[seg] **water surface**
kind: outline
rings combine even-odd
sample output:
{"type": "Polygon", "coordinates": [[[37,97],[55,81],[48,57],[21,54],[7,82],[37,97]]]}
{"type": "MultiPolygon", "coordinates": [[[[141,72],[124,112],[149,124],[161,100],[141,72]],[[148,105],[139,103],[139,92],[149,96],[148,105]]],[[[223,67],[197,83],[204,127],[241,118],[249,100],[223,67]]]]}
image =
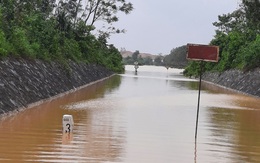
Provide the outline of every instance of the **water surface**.
{"type": "Polygon", "coordinates": [[[198,90],[198,80],[186,78],[181,75],[182,70],[174,69],[167,70],[163,67],[140,66],[136,75],[133,66],[126,66],[126,72],[95,84],[86,87],[78,91],[10,116],[1,118],[0,123],[0,162],[100,162],[145,163],[194,162],[198,163],[231,162],[260,162],[260,99],[228,91],[218,87],[204,83],[201,95],[201,101],[197,143],[194,139],[198,90]],[[73,134],[62,134],[62,117],[65,113],[73,115],[75,124],[73,134]]]}

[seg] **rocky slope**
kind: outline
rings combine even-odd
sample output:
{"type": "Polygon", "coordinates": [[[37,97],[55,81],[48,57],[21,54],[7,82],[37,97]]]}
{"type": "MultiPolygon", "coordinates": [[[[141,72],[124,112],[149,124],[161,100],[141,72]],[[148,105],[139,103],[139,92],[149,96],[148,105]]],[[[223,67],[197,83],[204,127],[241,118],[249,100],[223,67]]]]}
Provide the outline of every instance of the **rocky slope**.
{"type": "Polygon", "coordinates": [[[260,97],[260,68],[258,68],[253,70],[245,72],[237,70],[229,70],[222,73],[214,72],[216,73],[209,72],[205,73],[202,78],[203,80],[217,84],[227,88],[230,88],[237,91],[251,95],[255,96],[260,97]]]}
{"type": "Polygon", "coordinates": [[[53,62],[49,63],[38,60],[11,59],[8,59],[0,61],[0,114],[6,113],[26,107],[30,104],[37,102],[74,89],[87,84],[91,82],[99,80],[112,75],[114,72],[109,71],[105,68],[100,66],[94,65],[90,65],[82,64],[71,62],[66,66],[58,63],[53,62]]]}

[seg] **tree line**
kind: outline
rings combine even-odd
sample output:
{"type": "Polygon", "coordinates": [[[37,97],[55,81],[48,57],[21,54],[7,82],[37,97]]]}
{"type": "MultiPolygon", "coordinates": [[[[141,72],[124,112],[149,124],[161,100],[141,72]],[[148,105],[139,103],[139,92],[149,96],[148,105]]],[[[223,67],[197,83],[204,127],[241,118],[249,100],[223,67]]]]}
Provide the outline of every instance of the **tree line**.
{"type": "Polygon", "coordinates": [[[124,30],[115,28],[112,23],[119,21],[118,14],[120,12],[128,15],[133,9],[132,4],[123,0],[89,0],[85,1],[81,0],[37,0],[33,1],[29,0],[0,0],[0,58],[2,59],[6,57],[19,57],[31,59],[42,59],[47,61],[51,61],[55,60],[66,64],[69,59],[77,62],[81,61],[82,62],[102,65],[116,72],[121,72],[123,69],[122,58],[119,51],[112,45],[107,45],[107,39],[111,34],[124,32],[124,30]],[[99,30],[96,28],[96,24],[99,20],[106,24],[106,28],[99,30]]]}
{"type": "Polygon", "coordinates": [[[127,56],[126,58],[123,58],[123,63],[126,65],[134,65],[135,62],[138,62],[139,65],[148,65],[163,66],[165,65],[163,61],[164,56],[159,55],[153,59],[150,56],[144,57],[141,56],[139,50],[135,50],[137,51],[133,52],[131,56],[127,56]]]}
{"type": "MultiPolygon", "coordinates": [[[[243,0],[240,4],[239,8],[231,13],[220,15],[218,17],[218,21],[213,23],[214,26],[217,27],[216,33],[213,39],[211,40],[210,45],[214,45],[219,46],[220,50],[219,54],[220,59],[218,63],[204,63],[204,71],[219,71],[221,72],[230,69],[239,69],[245,71],[260,67],[260,0],[243,0]]],[[[200,67],[198,62],[191,61],[183,73],[189,76],[193,75],[198,76],[200,67]]]]}
{"type": "Polygon", "coordinates": [[[187,46],[185,45],[178,47],[172,49],[169,55],[166,55],[163,61],[164,61],[165,66],[175,68],[185,68],[187,66],[188,62],[186,58],[187,48],[187,46]]]}

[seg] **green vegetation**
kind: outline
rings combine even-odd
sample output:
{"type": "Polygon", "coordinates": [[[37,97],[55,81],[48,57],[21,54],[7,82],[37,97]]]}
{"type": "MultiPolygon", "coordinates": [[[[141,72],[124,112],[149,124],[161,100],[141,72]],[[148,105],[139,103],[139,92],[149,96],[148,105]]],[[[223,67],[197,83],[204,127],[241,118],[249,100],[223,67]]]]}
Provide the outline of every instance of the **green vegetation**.
{"type": "Polygon", "coordinates": [[[185,46],[184,44],[183,46],[175,48],[176,49],[172,49],[169,55],[165,56],[164,60],[165,66],[177,68],[185,68],[187,66],[188,62],[186,58],[187,48],[186,44],[185,46]]]}
{"type": "MultiPolygon", "coordinates": [[[[248,70],[260,67],[260,1],[256,0],[249,1],[243,0],[240,5],[240,8],[235,11],[234,12],[218,16],[218,22],[214,22],[213,25],[217,27],[216,34],[213,39],[210,43],[210,45],[215,45],[220,47],[220,59],[218,63],[205,63],[204,68],[205,71],[219,71],[221,72],[230,69],[235,69],[248,70]]],[[[191,61],[186,69],[184,73],[189,76],[193,75],[196,76],[198,75],[199,67],[199,62],[191,61]]]]}
{"type": "Polygon", "coordinates": [[[80,0],[60,0],[56,2],[56,0],[39,0],[35,1],[27,0],[0,0],[0,58],[9,57],[19,57],[31,59],[41,59],[49,61],[55,60],[64,63],[70,60],[102,65],[116,72],[121,72],[123,69],[122,58],[119,51],[112,45],[107,45],[107,39],[111,34],[124,32],[124,30],[117,29],[111,25],[118,20],[117,14],[120,12],[127,14],[131,12],[133,8],[132,4],[124,1],[126,0],[90,0],[86,1],[80,0]],[[103,31],[98,31],[98,36],[94,36],[95,26],[97,20],[107,24],[107,28],[103,31]]]}
{"type": "Polygon", "coordinates": [[[136,61],[140,64],[142,64],[140,57],[138,57],[140,53],[139,52],[137,49],[134,53],[133,52],[131,57],[129,56],[123,59],[123,63],[126,65],[129,64],[130,65],[134,65],[134,61],[135,63],[136,61]]]}
{"type": "Polygon", "coordinates": [[[165,66],[164,62],[163,61],[163,57],[161,55],[157,56],[154,60],[154,65],[157,66],[165,66]]]}
{"type": "Polygon", "coordinates": [[[137,49],[132,55],[125,58],[123,58],[123,63],[126,65],[134,65],[134,62],[138,62],[139,65],[151,65],[160,66],[164,66],[164,63],[162,62],[163,56],[159,55],[153,60],[150,56],[144,57],[141,56],[139,51],[137,49]]]}

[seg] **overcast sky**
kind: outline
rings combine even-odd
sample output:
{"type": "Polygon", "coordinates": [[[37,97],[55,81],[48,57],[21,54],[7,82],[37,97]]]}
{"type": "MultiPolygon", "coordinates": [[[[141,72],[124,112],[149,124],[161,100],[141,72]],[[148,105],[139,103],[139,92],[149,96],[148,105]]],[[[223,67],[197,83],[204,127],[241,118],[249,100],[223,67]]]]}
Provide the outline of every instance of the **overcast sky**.
{"type": "Polygon", "coordinates": [[[126,48],[126,50],[133,51],[138,50],[142,53],[161,54],[169,54],[172,49],[190,43],[208,44],[215,34],[215,27],[211,24],[218,20],[218,15],[229,13],[240,7],[238,5],[239,0],[126,0],[134,5],[134,10],[128,15],[120,15],[119,22],[113,25],[120,28],[126,29],[126,34],[118,34],[112,35],[108,41],[109,44],[113,44],[118,48],[126,48]]]}

